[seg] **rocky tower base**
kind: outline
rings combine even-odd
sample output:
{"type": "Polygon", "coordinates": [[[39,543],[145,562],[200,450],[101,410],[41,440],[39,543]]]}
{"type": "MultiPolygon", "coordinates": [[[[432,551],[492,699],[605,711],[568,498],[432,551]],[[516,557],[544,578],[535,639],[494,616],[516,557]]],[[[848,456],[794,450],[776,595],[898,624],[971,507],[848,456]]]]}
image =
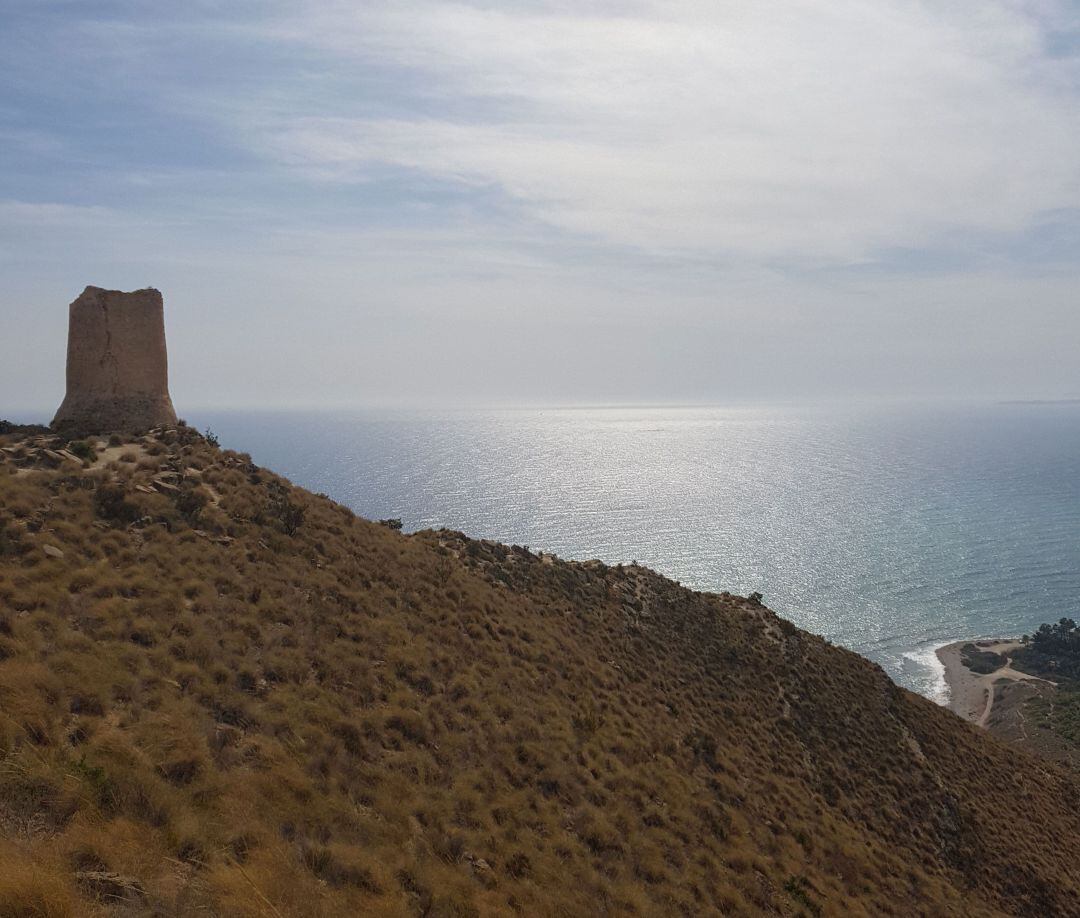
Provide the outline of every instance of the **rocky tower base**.
{"type": "Polygon", "coordinates": [[[66,395],[52,423],[53,428],[68,435],[85,435],[118,432],[142,432],[157,426],[176,425],[177,418],[168,392],[167,363],[162,294],[154,288],[127,293],[90,286],[70,305],[66,395]]]}

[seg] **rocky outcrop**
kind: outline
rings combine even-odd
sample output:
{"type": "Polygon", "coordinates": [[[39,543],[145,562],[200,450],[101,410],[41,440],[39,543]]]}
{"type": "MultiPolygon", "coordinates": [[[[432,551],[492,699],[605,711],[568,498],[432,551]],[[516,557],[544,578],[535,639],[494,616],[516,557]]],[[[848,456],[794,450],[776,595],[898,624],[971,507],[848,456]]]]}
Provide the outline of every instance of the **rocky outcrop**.
{"type": "Polygon", "coordinates": [[[127,293],[90,286],[70,305],[66,396],[52,423],[53,428],[70,436],[116,432],[142,432],[154,427],[175,425],[177,420],[168,390],[166,349],[162,296],[158,290],[150,288],[127,293]]]}

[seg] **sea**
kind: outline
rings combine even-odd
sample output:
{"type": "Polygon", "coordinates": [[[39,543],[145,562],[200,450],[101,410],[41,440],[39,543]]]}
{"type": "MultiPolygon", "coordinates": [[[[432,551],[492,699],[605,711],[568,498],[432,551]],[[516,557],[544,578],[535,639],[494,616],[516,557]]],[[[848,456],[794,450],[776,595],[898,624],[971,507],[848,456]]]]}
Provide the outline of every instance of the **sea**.
{"type": "Polygon", "coordinates": [[[910,404],[881,405],[730,407],[613,407],[516,409],[188,412],[188,421],[310,490],[326,493],[368,519],[399,518],[407,531],[444,527],[569,558],[641,563],[696,590],[763,593],[766,605],[795,624],[876,661],[900,684],[941,702],[947,691],[934,650],[953,640],[1022,634],[1080,609],[1080,403],[910,404]]]}

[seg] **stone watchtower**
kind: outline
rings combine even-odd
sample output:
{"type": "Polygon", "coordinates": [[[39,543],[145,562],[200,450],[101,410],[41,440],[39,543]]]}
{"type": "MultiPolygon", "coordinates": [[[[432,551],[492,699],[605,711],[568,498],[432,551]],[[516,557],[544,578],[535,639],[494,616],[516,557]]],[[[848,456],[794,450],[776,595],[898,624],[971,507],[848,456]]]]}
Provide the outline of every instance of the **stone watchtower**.
{"type": "Polygon", "coordinates": [[[162,294],[152,287],[128,293],[89,286],[70,306],[66,378],[66,395],[52,423],[54,430],[75,435],[101,434],[115,432],[142,432],[157,426],[177,424],[177,417],[168,392],[167,363],[162,294]]]}

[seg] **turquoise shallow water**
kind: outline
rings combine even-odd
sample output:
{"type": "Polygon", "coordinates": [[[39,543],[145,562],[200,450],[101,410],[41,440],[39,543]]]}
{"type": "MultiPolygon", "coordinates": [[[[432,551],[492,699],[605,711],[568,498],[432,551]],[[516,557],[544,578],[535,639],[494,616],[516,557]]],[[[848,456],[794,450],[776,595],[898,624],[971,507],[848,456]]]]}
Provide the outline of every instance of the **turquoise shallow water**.
{"type": "Polygon", "coordinates": [[[1019,633],[1076,610],[1080,596],[1080,405],[1050,404],[871,408],[623,408],[414,412],[192,412],[187,420],[305,487],[327,493],[368,518],[400,517],[408,530],[444,526],[577,559],[637,560],[696,589],[762,592],[771,608],[799,625],[878,661],[899,683],[940,700],[944,689],[932,650],[953,639],[1019,633]]]}

